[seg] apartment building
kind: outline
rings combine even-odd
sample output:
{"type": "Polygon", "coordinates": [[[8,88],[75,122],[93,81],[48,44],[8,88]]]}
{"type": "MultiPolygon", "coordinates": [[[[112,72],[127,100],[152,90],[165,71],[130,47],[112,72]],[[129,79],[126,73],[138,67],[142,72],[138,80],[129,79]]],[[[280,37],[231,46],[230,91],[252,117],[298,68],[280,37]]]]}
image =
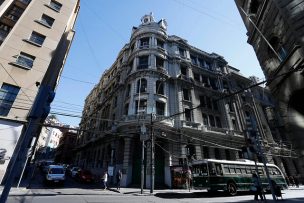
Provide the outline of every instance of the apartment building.
{"type": "MultiPolygon", "coordinates": [[[[171,169],[175,166],[185,167],[190,164],[193,159],[211,158],[233,160],[243,158],[242,148],[251,131],[258,129],[265,150],[269,151],[272,146],[276,146],[278,151],[272,153],[292,153],[287,149],[278,145],[276,140],[280,135],[273,131],[269,123],[275,119],[267,115],[266,109],[275,109],[276,103],[271,97],[268,90],[257,85],[253,88],[246,88],[256,83],[256,78],[245,78],[237,68],[229,66],[227,61],[221,56],[215,53],[208,53],[188,44],[187,40],[174,35],[167,35],[167,24],[166,20],[155,21],[153,15],[149,14],[142,17],[139,27],[133,27],[130,40],[121,50],[112,66],[104,72],[98,84],[94,87],[86,98],[75,151],[74,163],[99,175],[105,170],[116,171],[120,169],[123,173],[122,186],[140,185],[142,141],[145,140],[145,186],[150,187],[151,147],[151,133],[155,138],[155,186],[163,186],[172,187],[171,178],[171,169]],[[239,94],[231,94],[239,90],[239,94]]],[[[266,156],[270,162],[275,162],[280,165],[281,157],[266,156]]]]}
{"type": "MultiPolygon", "coordinates": [[[[13,155],[14,149],[17,143],[27,121],[27,117],[35,99],[38,91],[38,87],[45,77],[47,71],[54,70],[59,70],[55,72],[61,73],[71,43],[74,35],[74,25],[79,9],[79,0],[71,0],[67,1],[59,0],[2,0],[0,3],[0,130],[0,147],[4,154],[1,158],[0,173],[0,180],[2,180],[7,168],[10,159],[13,155]]],[[[57,74],[50,77],[52,77],[58,80],[57,74]]]]}
{"type": "Polygon", "coordinates": [[[259,61],[265,75],[269,80],[267,84],[273,96],[278,102],[278,110],[281,120],[276,126],[276,130],[281,132],[284,141],[291,142],[297,154],[293,159],[289,159],[285,164],[294,166],[287,171],[287,175],[300,175],[302,178],[301,182],[304,182],[304,150],[303,127],[304,115],[303,104],[304,80],[303,75],[304,53],[304,29],[303,10],[304,2],[299,0],[235,0],[235,1],[247,30],[248,42],[253,48],[259,61]]]}

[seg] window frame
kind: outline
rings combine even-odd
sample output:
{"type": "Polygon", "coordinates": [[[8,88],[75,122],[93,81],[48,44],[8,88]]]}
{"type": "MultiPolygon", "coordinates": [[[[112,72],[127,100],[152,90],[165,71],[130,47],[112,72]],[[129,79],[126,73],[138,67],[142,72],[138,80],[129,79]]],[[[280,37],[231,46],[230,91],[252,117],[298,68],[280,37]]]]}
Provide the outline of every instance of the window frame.
{"type": "Polygon", "coordinates": [[[53,25],[55,21],[55,19],[43,13],[40,19],[38,20],[36,20],[34,21],[48,28],[52,28],[53,25]]]}
{"type": "Polygon", "coordinates": [[[31,55],[24,52],[20,52],[20,53],[17,58],[15,62],[12,63],[12,64],[22,68],[30,70],[33,67],[35,59],[36,59],[36,57],[31,55]],[[29,64],[26,63],[30,62],[29,63],[29,64]]]}
{"type": "Polygon", "coordinates": [[[7,116],[9,113],[15,101],[20,90],[20,87],[6,83],[3,83],[0,89],[0,116],[7,116]],[[14,91],[9,91],[12,90],[14,91]]]}
{"type": "Polygon", "coordinates": [[[48,3],[50,4],[45,4],[47,7],[59,13],[63,5],[63,4],[60,3],[54,0],[52,0],[48,3]]]}
{"type": "Polygon", "coordinates": [[[34,45],[41,47],[43,44],[46,38],[46,36],[39,33],[35,31],[33,31],[30,36],[29,39],[24,40],[34,45]]]}

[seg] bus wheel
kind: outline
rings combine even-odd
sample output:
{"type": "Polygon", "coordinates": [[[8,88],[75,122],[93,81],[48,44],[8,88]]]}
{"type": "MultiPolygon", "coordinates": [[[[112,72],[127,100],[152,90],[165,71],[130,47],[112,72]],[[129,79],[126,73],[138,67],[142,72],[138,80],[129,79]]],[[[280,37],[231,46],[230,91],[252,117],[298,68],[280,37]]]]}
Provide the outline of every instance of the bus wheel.
{"type": "Polygon", "coordinates": [[[235,184],[236,183],[230,182],[227,184],[227,191],[229,195],[234,196],[237,194],[237,188],[235,184]]]}

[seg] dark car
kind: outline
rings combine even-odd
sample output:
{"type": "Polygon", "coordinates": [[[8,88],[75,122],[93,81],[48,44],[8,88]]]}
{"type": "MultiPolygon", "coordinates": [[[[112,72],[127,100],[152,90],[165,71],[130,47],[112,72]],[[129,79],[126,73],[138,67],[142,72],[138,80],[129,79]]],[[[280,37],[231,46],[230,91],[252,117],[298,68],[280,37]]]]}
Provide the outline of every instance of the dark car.
{"type": "Polygon", "coordinates": [[[93,183],[94,181],[94,177],[92,173],[88,170],[79,170],[77,174],[76,179],[80,181],[80,182],[89,183],[93,183]]]}

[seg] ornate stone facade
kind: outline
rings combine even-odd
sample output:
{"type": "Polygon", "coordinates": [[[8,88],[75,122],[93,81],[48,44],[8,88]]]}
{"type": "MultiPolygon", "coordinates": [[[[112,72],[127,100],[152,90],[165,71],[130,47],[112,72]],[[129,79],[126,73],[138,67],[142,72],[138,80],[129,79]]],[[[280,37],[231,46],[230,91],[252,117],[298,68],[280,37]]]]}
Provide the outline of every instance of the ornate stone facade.
{"type": "MultiPolygon", "coordinates": [[[[260,130],[264,143],[275,144],[270,126],[266,114],[265,108],[274,108],[275,104],[267,90],[259,86],[243,91],[238,94],[230,94],[243,89],[255,83],[253,79],[246,78],[240,74],[239,70],[229,66],[222,56],[215,53],[207,53],[188,44],[186,40],[176,36],[167,34],[167,24],[165,20],[155,22],[152,14],[144,16],[141,20],[142,24],[137,27],[133,27],[130,42],[123,47],[114,63],[102,76],[100,81],[89,94],[86,99],[80,126],[80,134],[77,141],[75,164],[91,170],[96,174],[100,174],[109,167],[114,167],[114,171],[121,169],[123,173],[122,186],[140,185],[141,153],[141,143],[140,138],[147,138],[145,145],[145,186],[150,187],[151,146],[150,139],[151,132],[155,137],[155,186],[166,186],[171,187],[171,166],[191,164],[192,159],[210,158],[235,160],[243,157],[241,149],[245,144],[245,139],[249,128],[260,130]]],[[[269,144],[264,149],[269,150],[269,144]]]]}

